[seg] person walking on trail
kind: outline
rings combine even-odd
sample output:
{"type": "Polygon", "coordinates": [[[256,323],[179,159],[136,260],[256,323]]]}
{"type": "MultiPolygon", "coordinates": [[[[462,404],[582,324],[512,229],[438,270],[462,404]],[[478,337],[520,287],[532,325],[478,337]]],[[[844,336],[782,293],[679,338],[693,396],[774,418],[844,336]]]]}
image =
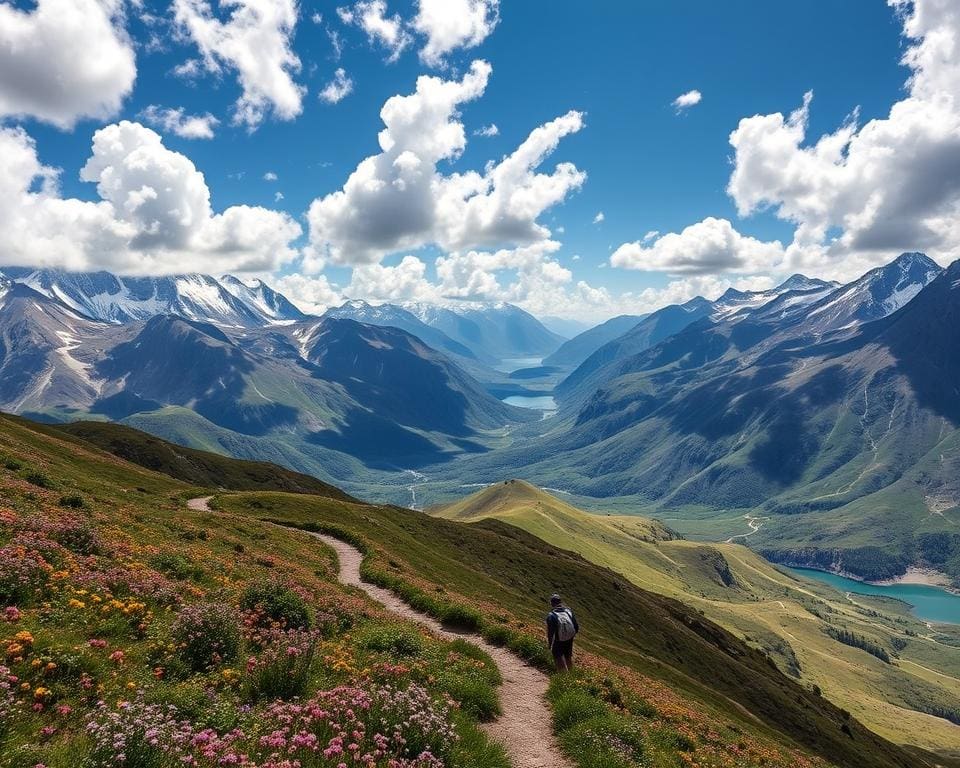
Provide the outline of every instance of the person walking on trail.
{"type": "Polygon", "coordinates": [[[573,647],[574,639],[579,631],[579,626],[573,611],[566,607],[557,593],[550,597],[551,610],[546,619],[548,643],[552,653],[556,667],[559,671],[570,671],[573,667],[573,647]]]}

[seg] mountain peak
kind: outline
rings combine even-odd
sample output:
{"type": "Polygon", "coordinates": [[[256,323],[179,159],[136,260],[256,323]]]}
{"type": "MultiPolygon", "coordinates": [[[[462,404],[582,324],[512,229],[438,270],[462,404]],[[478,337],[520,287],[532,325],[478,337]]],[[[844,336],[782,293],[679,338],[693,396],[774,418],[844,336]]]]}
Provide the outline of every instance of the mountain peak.
{"type": "Polygon", "coordinates": [[[899,256],[888,266],[892,266],[896,265],[902,268],[919,266],[940,271],[941,267],[937,263],[922,252],[905,252],[899,256]]]}
{"type": "Polygon", "coordinates": [[[774,289],[778,293],[783,293],[793,291],[808,291],[827,287],[835,284],[816,278],[811,278],[799,273],[795,273],[784,281],[774,289]]]}

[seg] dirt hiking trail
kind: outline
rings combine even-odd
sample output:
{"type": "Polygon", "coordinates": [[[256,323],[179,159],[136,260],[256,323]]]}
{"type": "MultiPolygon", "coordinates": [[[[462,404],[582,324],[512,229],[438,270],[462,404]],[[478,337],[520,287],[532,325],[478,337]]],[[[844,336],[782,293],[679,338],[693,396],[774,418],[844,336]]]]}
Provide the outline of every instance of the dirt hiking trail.
{"type": "MultiPolygon", "coordinates": [[[[359,588],[390,612],[428,628],[437,635],[446,639],[463,639],[479,647],[491,656],[504,681],[499,690],[502,714],[496,721],[484,725],[485,732],[504,746],[514,768],[575,768],[561,752],[552,731],[550,711],[546,701],[548,676],[524,662],[508,650],[488,643],[480,635],[451,631],[430,616],[417,612],[390,591],[362,581],[359,570],[364,555],[354,547],[336,538],[318,533],[309,533],[335,551],[339,562],[339,581],[346,585],[359,588]]],[[[210,512],[209,502],[213,497],[191,499],[187,504],[191,510],[210,512]]]]}

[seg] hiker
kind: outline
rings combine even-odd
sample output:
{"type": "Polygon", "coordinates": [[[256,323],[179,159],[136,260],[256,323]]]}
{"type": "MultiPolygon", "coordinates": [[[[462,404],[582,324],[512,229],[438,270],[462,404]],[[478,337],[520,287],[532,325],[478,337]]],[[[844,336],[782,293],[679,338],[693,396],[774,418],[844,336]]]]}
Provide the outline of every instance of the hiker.
{"type": "Polygon", "coordinates": [[[547,638],[557,669],[561,671],[570,671],[573,667],[573,645],[574,639],[579,630],[578,622],[573,612],[563,605],[561,598],[557,593],[550,597],[551,611],[546,617],[547,631],[547,638]]]}

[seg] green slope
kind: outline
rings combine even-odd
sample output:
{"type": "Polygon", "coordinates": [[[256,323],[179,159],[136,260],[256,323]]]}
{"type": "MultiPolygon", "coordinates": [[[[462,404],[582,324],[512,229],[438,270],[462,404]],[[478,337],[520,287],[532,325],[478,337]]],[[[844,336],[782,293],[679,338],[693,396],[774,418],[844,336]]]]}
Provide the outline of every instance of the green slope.
{"type": "Polygon", "coordinates": [[[343,500],[353,499],[339,489],[312,476],[291,471],[272,463],[239,460],[170,443],[141,431],[122,425],[82,421],[52,427],[57,430],[79,438],[125,460],[194,485],[240,491],[269,490],[320,495],[343,500]]]}
{"type": "Polygon", "coordinates": [[[624,575],[638,586],[679,599],[772,656],[785,672],[822,689],[827,697],[852,712],[867,725],[893,741],[960,756],[960,729],[949,720],[928,714],[938,710],[960,719],[960,630],[931,630],[898,604],[854,603],[838,592],[782,572],[751,550],[736,544],[706,544],[674,539],[661,524],[647,518],[587,513],[526,482],[510,481],[491,486],[459,501],[429,510],[436,516],[467,522],[494,519],[512,524],[556,546],[569,550],[624,575]],[[826,633],[841,628],[873,642],[893,653],[893,664],[884,663],[861,649],[845,645],[826,633]]]}

